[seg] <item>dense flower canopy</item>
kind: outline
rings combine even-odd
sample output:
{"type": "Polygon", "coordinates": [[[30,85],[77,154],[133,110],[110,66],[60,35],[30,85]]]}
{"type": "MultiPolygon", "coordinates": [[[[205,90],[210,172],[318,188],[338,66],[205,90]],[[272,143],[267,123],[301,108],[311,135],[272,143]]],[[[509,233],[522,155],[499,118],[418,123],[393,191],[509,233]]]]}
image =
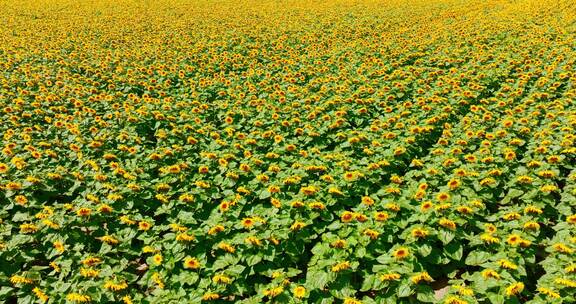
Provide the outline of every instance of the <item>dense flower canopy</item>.
{"type": "Polygon", "coordinates": [[[281,1],[261,0],[135,1],[7,0],[0,3],[0,301],[26,303],[189,303],[212,302],[249,303],[572,303],[576,293],[576,2],[569,0],[497,0],[475,1],[375,0],[281,1]]]}

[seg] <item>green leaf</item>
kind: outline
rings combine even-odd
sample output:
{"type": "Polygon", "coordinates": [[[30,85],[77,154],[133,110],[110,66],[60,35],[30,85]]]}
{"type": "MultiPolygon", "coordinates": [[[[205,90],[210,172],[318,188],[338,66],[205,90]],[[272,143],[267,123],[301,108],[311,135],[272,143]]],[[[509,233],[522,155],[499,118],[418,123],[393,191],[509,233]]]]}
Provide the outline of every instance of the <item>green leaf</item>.
{"type": "Polygon", "coordinates": [[[453,240],[455,236],[454,232],[451,231],[446,229],[440,229],[439,232],[438,236],[440,240],[445,245],[449,243],[453,240]]]}
{"type": "Polygon", "coordinates": [[[35,302],[34,301],[34,297],[33,299],[31,295],[26,295],[26,296],[18,298],[17,301],[18,304],[27,304],[35,302]]]}
{"type": "Polygon", "coordinates": [[[394,260],[389,254],[385,254],[381,255],[376,259],[379,263],[384,264],[388,264],[394,260]]]}
{"type": "Polygon", "coordinates": [[[456,242],[455,243],[451,243],[444,247],[444,253],[451,258],[455,260],[461,260],[462,258],[463,252],[463,248],[461,244],[456,242]]]}
{"type": "Polygon", "coordinates": [[[180,282],[184,285],[193,285],[198,281],[199,277],[199,276],[197,273],[188,271],[188,272],[182,272],[178,278],[180,282]]]}
{"type": "Polygon", "coordinates": [[[364,281],[363,284],[361,288],[361,291],[367,291],[373,289],[376,280],[376,276],[372,275],[371,275],[364,277],[364,281]]]}
{"type": "Polygon", "coordinates": [[[428,303],[432,303],[437,302],[436,299],[434,291],[430,286],[424,285],[419,285],[417,288],[417,299],[422,302],[428,303]]]}
{"type": "Polygon", "coordinates": [[[505,303],[505,299],[503,295],[498,294],[494,293],[488,293],[487,296],[490,301],[490,303],[495,304],[501,304],[505,303]]]}
{"type": "Polygon", "coordinates": [[[0,287],[0,299],[4,298],[6,295],[10,294],[10,292],[14,290],[14,288],[5,286],[1,286],[3,287],[0,287]]]}
{"type": "Polygon", "coordinates": [[[516,189],[510,189],[506,196],[502,199],[501,204],[506,204],[510,202],[511,200],[524,194],[524,192],[520,190],[516,189]]]}
{"type": "Polygon", "coordinates": [[[409,297],[413,292],[411,284],[412,283],[408,280],[404,280],[398,287],[397,292],[397,296],[400,297],[409,297]]]}
{"type": "Polygon", "coordinates": [[[243,272],[246,267],[241,265],[235,265],[228,268],[227,271],[233,274],[238,276],[243,272]]]}
{"type": "Polygon", "coordinates": [[[419,246],[418,251],[422,256],[423,257],[427,257],[432,251],[432,246],[431,246],[428,244],[421,244],[423,245],[419,246]]]}
{"type": "Polygon", "coordinates": [[[488,261],[491,255],[489,253],[481,251],[475,250],[477,251],[472,251],[467,257],[465,261],[466,266],[467,265],[476,266],[488,261]]]}
{"type": "Polygon", "coordinates": [[[17,222],[26,221],[30,219],[30,217],[28,213],[17,212],[13,217],[12,220],[13,222],[17,222]]]}
{"type": "Polygon", "coordinates": [[[238,263],[237,258],[229,254],[226,254],[226,255],[219,257],[214,263],[212,267],[215,270],[223,269],[229,265],[232,265],[238,263]]]}
{"type": "Polygon", "coordinates": [[[261,190],[259,197],[259,199],[263,200],[271,197],[271,196],[270,192],[266,189],[262,191],[261,190]]]}
{"type": "Polygon", "coordinates": [[[329,281],[329,275],[325,272],[319,271],[316,271],[312,272],[308,272],[306,280],[306,282],[310,282],[310,288],[313,289],[323,289],[329,281]]]}
{"type": "Polygon", "coordinates": [[[262,257],[258,255],[253,255],[246,258],[246,263],[247,261],[248,266],[252,266],[258,264],[262,259],[262,257]]]}

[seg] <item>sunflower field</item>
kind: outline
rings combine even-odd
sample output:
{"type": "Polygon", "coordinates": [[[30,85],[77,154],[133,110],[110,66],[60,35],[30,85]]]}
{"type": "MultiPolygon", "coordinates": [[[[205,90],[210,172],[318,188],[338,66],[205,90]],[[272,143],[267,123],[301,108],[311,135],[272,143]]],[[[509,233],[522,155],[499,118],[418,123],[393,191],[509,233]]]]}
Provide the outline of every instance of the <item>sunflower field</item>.
{"type": "Polygon", "coordinates": [[[105,0],[93,1],[47,0],[28,1],[0,0],[0,303],[389,303],[531,303],[576,303],[576,2],[572,0],[313,0],[105,0]]]}

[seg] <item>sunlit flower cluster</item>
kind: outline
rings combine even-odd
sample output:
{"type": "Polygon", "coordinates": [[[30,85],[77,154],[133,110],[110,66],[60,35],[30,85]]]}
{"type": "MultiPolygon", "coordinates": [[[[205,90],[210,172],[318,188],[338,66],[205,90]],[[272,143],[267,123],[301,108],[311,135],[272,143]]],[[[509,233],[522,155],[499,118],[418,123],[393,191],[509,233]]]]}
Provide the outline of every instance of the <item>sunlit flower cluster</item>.
{"type": "Polygon", "coordinates": [[[277,1],[261,0],[135,1],[8,0],[0,3],[0,245],[0,303],[197,303],[204,302],[257,303],[576,303],[576,2],[568,0],[468,1],[380,0],[277,1]]]}

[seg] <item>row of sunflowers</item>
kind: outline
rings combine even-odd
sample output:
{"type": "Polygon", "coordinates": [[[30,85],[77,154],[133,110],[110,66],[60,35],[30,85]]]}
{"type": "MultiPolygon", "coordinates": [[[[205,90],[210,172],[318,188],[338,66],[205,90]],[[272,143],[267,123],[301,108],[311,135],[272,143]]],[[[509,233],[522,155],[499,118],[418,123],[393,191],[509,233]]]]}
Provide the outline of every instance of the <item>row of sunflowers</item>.
{"type": "Polygon", "coordinates": [[[576,21],[576,3],[568,0],[466,1],[448,0],[212,1],[161,0],[152,2],[43,0],[26,2],[7,0],[0,5],[0,301],[8,303],[346,303],[449,303],[576,303],[576,21]]]}

